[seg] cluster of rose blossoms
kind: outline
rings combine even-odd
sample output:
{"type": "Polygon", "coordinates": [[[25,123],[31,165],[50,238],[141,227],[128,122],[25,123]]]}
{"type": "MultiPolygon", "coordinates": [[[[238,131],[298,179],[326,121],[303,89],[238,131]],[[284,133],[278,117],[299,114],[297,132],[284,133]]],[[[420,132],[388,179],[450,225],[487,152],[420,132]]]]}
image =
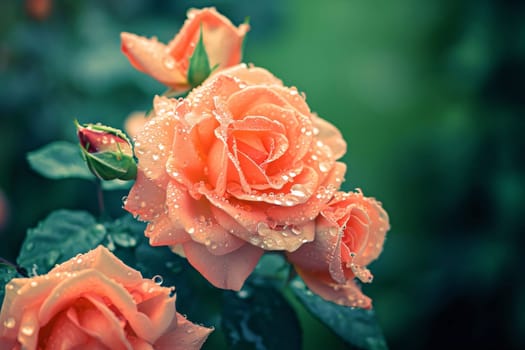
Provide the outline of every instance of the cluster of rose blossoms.
{"type": "MultiPolygon", "coordinates": [[[[91,157],[101,155],[96,142],[110,136],[112,151],[120,154],[119,160],[136,158],[138,163],[121,168],[120,179],[137,178],[124,204],[125,209],[148,224],[145,233],[152,246],[169,246],[173,252],[182,256],[212,284],[218,288],[240,290],[264,253],[282,251],[311,291],[337,304],[370,309],[372,300],[363,294],[355,281],[370,282],[373,278],[366,266],[380,255],[389,223],[387,214],[376,200],[364,196],[361,191],[340,192],[347,165],[337,160],[346,152],[346,144],[337,128],[311,111],[303,96],[296,88],[283,86],[282,82],[265,69],[241,63],[243,40],[250,26],[245,23],[237,27],[213,8],[188,11],[188,18],[179,32],[168,45],[129,33],[122,33],[122,51],[136,69],[150,75],[170,88],[169,94],[154,97],[152,113],[140,123],[140,130],[133,133],[134,151],[124,137],[110,129],[79,126],[79,136],[84,146],[84,155],[91,169],[103,178],[107,169],[93,165],[91,157]],[[169,96],[185,93],[186,97],[174,98],[169,96]]],[[[211,330],[191,323],[176,312],[170,289],[158,286],[125,265],[104,248],[100,247],[58,266],[47,274],[29,279],[14,279],[6,288],[6,297],[0,318],[4,326],[0,335],[0,344],[9,349],[41,349],[68,348],[89,342],[93,349],[106,348],[139,349],[200,348],[211,330]]]]}

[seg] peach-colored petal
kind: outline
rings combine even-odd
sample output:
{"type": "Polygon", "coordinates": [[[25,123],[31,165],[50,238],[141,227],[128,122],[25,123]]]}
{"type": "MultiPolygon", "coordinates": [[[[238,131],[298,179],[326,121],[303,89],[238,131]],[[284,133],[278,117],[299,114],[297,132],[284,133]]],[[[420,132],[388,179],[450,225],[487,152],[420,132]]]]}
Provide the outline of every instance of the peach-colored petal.
{"type": "Polygon", "coordinates": [[[137,305],[139,312],[146,315],[150,321],[153,327],[159,335],[165,333],[174,318],[176,313],[175,308],[175,296],[169,298],[162,294],[160,294],[142,302],[137,305]]]}
{"type": "Polygon", "coordinates": [[[264,251],[262,249],[246,244],[238,249],[228,254],[218,256],[211,254],[205,246],[194,242],[188,242],[183,245],[185,254],[190,264],[194,267],[211,283],[218,288],[236,290],[240,290],[248,275],[253,271],[264,251]]]}
{"type": "Polygon", "coordinates": [[[169,215],[164,214],[155,220],[150,222],[147,227],[145,231],[146,237],[149,237],[149,241],[152,246],[174,245],[186,242],[191,240],[191,236],[187,233],[185,229],[177,223],[175,223],[170,219],[169,215]]]}
{"type": "Polygon", "coordinates": [[[108,278],[119,282],[122,284],[132,284],[143,279],[139,271],[137,271],[124,264],[121,260],[117,258],[105,247],[101,245],[87,253],[77,256],[57,266],[50,270],[49,275],[54,276],[59,280],[66,280],[70,278],[75,271],[83,271],[89,269],[94,269],[108,278]]]}
{"type": "Polygon", "coordinates": [[[346,164],[337,161],[327,174],[324,180],[310,198],[308,202],[294,206],[288,207],[273,207],[269,208],[267,213],[269,217],[275,221],[285,223],[291,225],[314,219],[322,208],[330,199],[337,190],[343,180],[346,169],[346,164]]]}
{"type": "Polygon", "coordinates": [[[333,125],[329,123],[325,120],[314,115],[313,114],[312,120],[316,129],[316,135],[324,144],[328,146],[332,153],[332,157],[335,159],[338,159],[343,156],[346,152],[346,148],[347,146],[339,130],[333,125]]]}
{"type": "Polygon", "coordinates": [[[166,45],[159,42],[154,38],[150,39],[129,33],[123,32],[121,35],[121,47],[122,51],[127,57],[134,68],[151,76],[165,85],[169,86],[178,91],[184,90],[189,88],[184,72],[178,69],[174,61],[170,56],[166,45]]]}
{"type": "Polygon", "coordinates": [[[142,129],[138,136],[136,137],[134,146],[136,155],[140,158],[139,167],[149,179],[156,181],[161,186],[168,181],[168,175],[165,169],[165,165],[170,155],[170,147],[174,136],[176,121],[174,117],[176,105],[177,104],[168,99],[156,96],[154,102],[155,117],[149,119],[142,129]]]}
{"type": "Polygon", "coordinates": [[[256,84],[267,85],[282,85],[282,81],[265,69],[251,66],[249,67],[245,64],[240,64],[221,71],[221,75],[231,77],[236,79],[240,82],[246,85],[252,85],[256,84]]]}
{"type": "Polygon", "coordinates": [[[378,257],[382,250],[384,242],[386,237],[386,233],[390,228],[388,215],[379,202],[378,202],[373,198],[369,198],[363,197],[362,193],[358,191],[358,196],[361,196],[363,199],[362,203],[366,210],[370,220],[369,235],[366,246],[354,259],[355,263],[363,266],[367,265],[378,257]]]}
{"type": "Polygon", "coordinates": [[[142,220],[151,220],[166,212],[165,196],[166,197],[165,189],[157,186],[155,182],[147,178],[146,176],[139,166],[137,174],[137,178],[134,185],[131,189],[124,203],[124,208],[135,216],[137,216],[142,220]]]}
{"type": "Polygon", "coordinates": [[[169,210],[169,214],[172,221],[178,221],[189,235],[193,241],[203,244],[213,255],[222,255],[227,254],[241,247],[245,242],[232,235],[223,228],[215,218],[212,211],[208,200],[204,197],[198,200],[191,197],[187,191],[176,182],[173,182],[168,185],[167,196],[167,201],[169,210]]]}
{"type": "MultiPolygon", "coordinates": [[[[51,325],[48,326],[41,331],[46,334],[44,338],[46,341],[44,350],[61,349],[73,349],[90,345],[90,348],[99,349],[104,349],[97,341],[90,342],[90,337],[69,319],[65,311],[64,311],[57,314],[51,325]]],[[[36,349],[36,343],[31,347],[28,346],[23,349],[36,349]]]]}
{"type": "Polygon", "coordinates": [[[245,35],[249,28],[248,24],[242,24],[237,28],[225,17],[220,14],[213,8],[205,8],[203,9],[192,9],[188,11],[188,18],[178,34],[168,45],[171,57],[175,58],[179,62],[183,62],[189,58],[193,52],[195,45],[198,40],[201,27],[203,32],[204,45],[212,67],[218,64],[221,69],[239,63],[241,59],[242,43],[245,35]]]}
{"type": "Polygon", "coordinates": [[[127,339],[124,331],[125,321],[120,322],[116,315],[102,302],[90,296],[86,296],[78,300],[66,311],[67,318],[79,329],[84,333],[109,348],[116,350],[133,350],[127,339]]]}
{"type": "Polygon", "coordinates": [[[173,330],[164,334],[155,344],[155,350],[196,350],[200,349],[213,329],[203,327],[192,323],[183,316],[177,313],[174,322],[176,325],[173,330]]]}
{"type": "Polygon", "coordinates": [[[287,252],[286,255],[289,261],[294,265],[299,267],[304,270],[314,273],[324,273],[328,272],[331,261],[333,258],[339,243],[341,234],[336,227],[331,227],[321,231],[317,226],[316,231],[317,231],[315,239],[311,242],[302,245],[300,248],[293,252],[287,252]]]}
{"type": "Polygon", "coordinates": [[[344,284],[336,283],[329,277],[325,275],[319,275],[309,274],[300,269],[296,269],[296,270],[310,290],[323,298],[331,301],[337,304],[354,307],[358,307],[366,309],[372,308],[371,299],[363,294],[358,286],[352,280],[348,281],[344,284]]]}
{"type": "Polygon", "coordinates": [[[133,67],[151,76],[169,87],[176,92],[186,91],[191,87],[188,81],[188,72],[189,64],[202,30],[202,34],[204,45],[211,67],[218,67],[214,72],[238,64],[241,60],[243,40],[249,28],[249,24],[242,24],[237,28],[225,17],[220,14],[213,8],[206,8],[199,10],[193,9],[188,12],[188,18],[178,33],[167,46],[158,42],[155,38],[149,39],[128,33],[121,33],[122,52],[126,55],[133,67]]]}

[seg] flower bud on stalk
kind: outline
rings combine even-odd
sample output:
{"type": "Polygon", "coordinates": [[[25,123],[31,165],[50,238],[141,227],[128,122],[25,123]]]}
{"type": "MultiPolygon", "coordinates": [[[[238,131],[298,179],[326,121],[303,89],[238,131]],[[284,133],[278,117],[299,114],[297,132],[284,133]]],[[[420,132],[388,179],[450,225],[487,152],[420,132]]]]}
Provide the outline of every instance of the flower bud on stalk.
{"type": "Polygon", "coordinates": [[[105,180],[111,180],[115,179],[126,180],[132,180],[136,178],[137,167],[133,154],[131,142],[128,138],[121,130],[99,124],[89,124],[81,125],[76,122],[78,136],[83,156],[91,172],[100,179],[105,180]]]}

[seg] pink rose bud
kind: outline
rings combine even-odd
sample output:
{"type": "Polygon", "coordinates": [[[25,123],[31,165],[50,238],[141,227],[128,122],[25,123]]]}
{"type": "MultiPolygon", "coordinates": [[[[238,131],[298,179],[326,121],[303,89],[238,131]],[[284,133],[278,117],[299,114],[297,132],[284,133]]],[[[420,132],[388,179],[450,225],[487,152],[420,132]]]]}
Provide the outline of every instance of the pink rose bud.
{"type": "Polygon", "coordinates": [[[90,170],[94,175],[103,180],[111,180],[115,179],[128,180],[136,179],[136,163],[134,159],[131,142],[121,130],[98,124],[87,124],[83,126],[77,123],[77,132],[83,156],[90,170]]]}

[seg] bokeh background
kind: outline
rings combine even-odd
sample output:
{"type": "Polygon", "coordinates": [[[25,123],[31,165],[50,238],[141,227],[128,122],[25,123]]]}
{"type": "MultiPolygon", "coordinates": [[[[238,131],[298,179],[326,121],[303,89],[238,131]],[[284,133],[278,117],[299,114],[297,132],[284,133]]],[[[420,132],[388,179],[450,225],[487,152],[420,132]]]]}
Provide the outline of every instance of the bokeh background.
{"type": "MultiPolygon", "coordinates": [[[[382,257],[371,266],[376,281],[363,290],[373,298],[377,314],[391,349],[451,349],[460,347],[510,349],[525,348],[524,210],[525,186],[525,2],[516,0],[397,0],[348,0],[184,1],[108,0],[104,1],[42,0],[9,0],[0,2],[0,255],[14,261],[27,228],[34,226],[56,208],[97,210],[93,184],[78,180],[48,181],[30,170],[24,155],[54,140],[75,140],[73,118],[83,122],[103,122],[120,128],[129,112],[150,109],[153,94],[165,91],[156,81],[134,70],[120,52],[119,32],[127,31],[168,41],[181,25],[187,8],[213,5],[239,25],[248,16],[252,27],[246,43],[245,60],[269,69],[286,83],[305,91],[310,108],[339,127],[348,143],[346,190],[361,187],[366,195],[380,199],[390,214],[392,227],[382,257]]],[[[301,316],[308,348],[345,348],[328,330],[308,316],[301,316]]],[[[119,215],[123,193],[113,192],[107,202],[114,204],[113,213],[119,215]]]]}

